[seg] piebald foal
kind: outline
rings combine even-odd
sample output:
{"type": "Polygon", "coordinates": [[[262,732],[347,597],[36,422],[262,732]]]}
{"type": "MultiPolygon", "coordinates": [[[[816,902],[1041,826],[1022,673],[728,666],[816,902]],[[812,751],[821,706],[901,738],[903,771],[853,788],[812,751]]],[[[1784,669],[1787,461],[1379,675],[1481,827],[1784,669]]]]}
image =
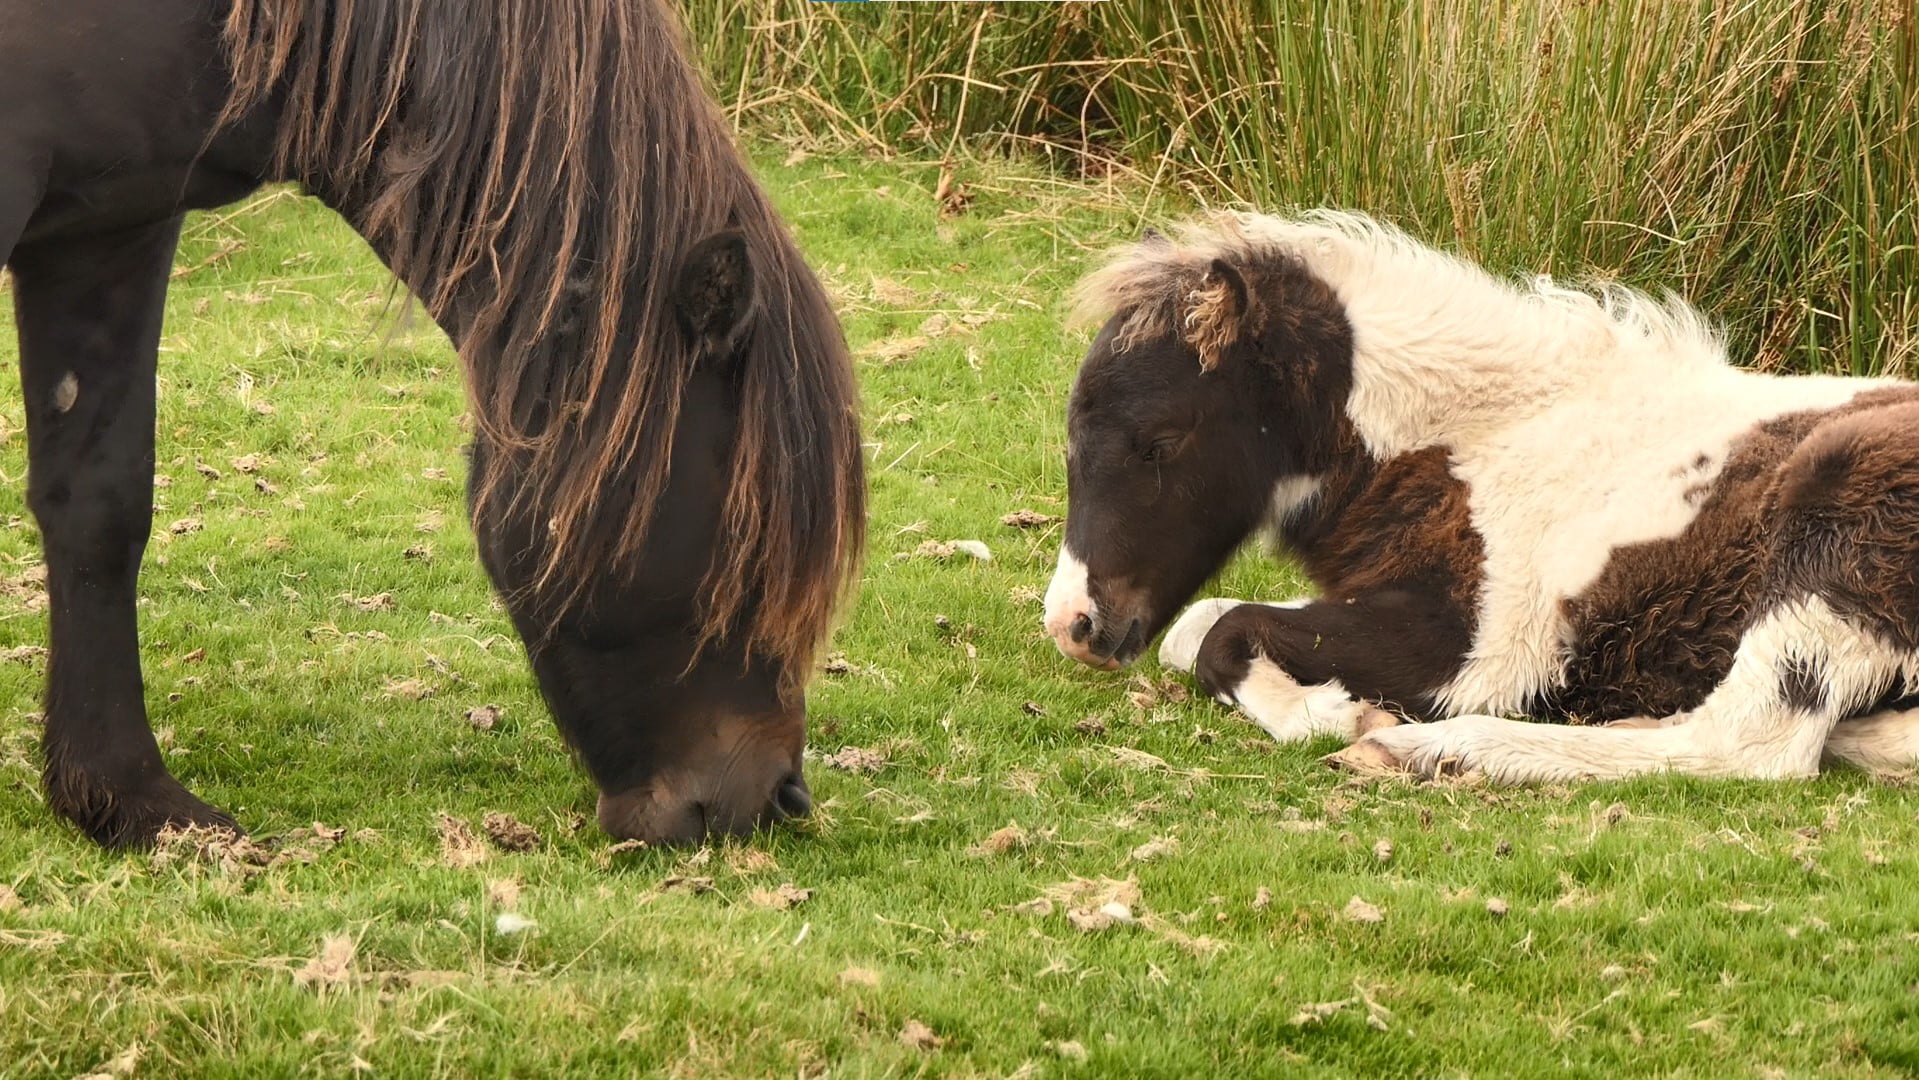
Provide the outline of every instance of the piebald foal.
{"type": "Polygon", "coordinates": [[[1357,742],[1335,759],[1353,767],[1480,771],[1509,782],[1615,777],[1664,770],[1711,776],[1806,777],[1828,756],[1883,770],[1919,764],[1919,673],[1919,385],[1888,379],[1771,376],[1729,367],[1721,342],[1688,305],[1611,286],[1584,293],[1541,279],[1520,288],[1358,215],[1319,213],[1296,218],[1225,214],[1122,250],[1079,287],[1079,316],[1104,323],[1083,364],[1068,407],[1069,523],[1046,605],[1046,629],[1067,656],[1104,669],[1128,664],[1171,622],[1159,655],[1283,742],[1328,734],[1357,742]],[[1311,577],[1319,595],[1278,605],[1206,599],[1173,617],[1250,535],[1268,531],[1311,577]],[[1553,725],[1502,719],[1513,713],[1571,722],[1553,725]]]}

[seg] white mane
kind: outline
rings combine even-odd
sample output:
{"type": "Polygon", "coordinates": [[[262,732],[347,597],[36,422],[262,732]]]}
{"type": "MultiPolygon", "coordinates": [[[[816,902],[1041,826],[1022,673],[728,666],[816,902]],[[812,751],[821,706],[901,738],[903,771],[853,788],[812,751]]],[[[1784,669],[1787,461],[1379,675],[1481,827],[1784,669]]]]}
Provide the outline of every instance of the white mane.
{"type": "Polygon", "coordinates": [[[1128,311],[1123,336],[1153,335],[1176,325],[1197,281],[1215,258],[1242,265],[1279,256],[1295,259],[1334,290],[1355,336],[1354,395],[1348,410],[1368,448],[1380,458],[1438,443],[1458,446],[1600,381],[1621,377],[1656,380],[1690,368],[1727,366],[1723,343],[1699,312],[1674,294],[1658,298],[1616,283],[1598,282],[1585,289],[1568,287],[1542,275],[1523,283],[1499,279],[1476,265],[1423,244],[1396,228],[1355,212],[1316,210],[1289,217],[1242,212],[1219,213],[1180,226],[1172,239],[1152,239],[1117,250],[1075,293],[1074,320],[1086,324],[1128,311]]]}

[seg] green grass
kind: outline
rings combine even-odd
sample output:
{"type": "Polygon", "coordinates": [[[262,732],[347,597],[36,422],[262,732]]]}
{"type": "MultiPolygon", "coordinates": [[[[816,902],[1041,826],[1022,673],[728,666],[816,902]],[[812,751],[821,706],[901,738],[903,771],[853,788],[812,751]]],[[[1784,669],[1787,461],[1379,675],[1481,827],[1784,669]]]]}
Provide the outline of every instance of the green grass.
{"type": "MultiPolygon", "coordinates": [[[[257,871],[98,852],[48,815],[37,794],[37,662],[0,662],[0,884],[0,1057],[0,1076],[79,1076],[139,1048],[135,1075],[887,1076],[1880,1075],[1919,1069],[1919,827],[1909,789],[1847,773],[1791,785],[1667,780],[1535,790],[1346,783],[1316,762],[1328,746],[1281,747],[1148,665],[1121,677],[1064,662],[1037,631],[1058,530],[1003,527],[1012,510],[1062,513],[1062,404],[1084,340],[1059,329],[1055,300],[1092,250],[1134,233],[1139,192],[1116,198],[1023,171],[971,170],[968,213],[938,218],[932,166],[774,157],[761,170],[841,302],[859,359],[872,450],[873,544],[859,599],[833,643],[851,670],[815,682],[812,745],[821,757],[860,747],[884,757],[877,773],[809,766],[821,812],[809,826],[710,851],[614,853],[591,825],[592,792],[566,758],[476,563],[459,504],[461,399],[451,351],[432,330],[382,322],[385,279],[364,247],[314,204],[281,194],[191,224],[166,328],[159,458],[164,487],[142,595],[149,698],[177,774],[267,838],[321,821],[349,832],[335,848],[257,871]],[[1136,880],[1141,924],[1087,933],[1023,906],[1073,878],[1136,880]],[[502,810],[539,829],[544,848],[454,867],[442,855],[441,810],[470,822],[502,810]],[[994,561],[912,557],[924,541],[985,540],[994,561]],[[355,944],[333,981],[307,970],[333,934],[355,944]],[[786,883],[813,893],[788,911],[755,900],[786,883]],[[493,731],[474,731],[464,711],[491,702],[505,710],[493,731]],[[538,927],[506,936],[494,920],[507,907],[538,927]],[[1355,896],[1384,912],[1375,924],[1344,915],[1355,896]],[[1026,842],[977,848],[1014,821],[1026,842]],[[910,1046],[901,1033],[917,1022],[941,1042],[910,1046]],[[710,891],[662,887],[673,878],[710,877],[710,891]],[[1174,850],[1143,861],[1134,852],[1170,837],[1174,850]]],[[[18,399],[6,400],[0,458],[0,649],[42,643],[18,399]]],[[[1287,569],[1250,557],[1229,569],[1222,592],[1282,598],[1299,587],[1287,569]]]]}

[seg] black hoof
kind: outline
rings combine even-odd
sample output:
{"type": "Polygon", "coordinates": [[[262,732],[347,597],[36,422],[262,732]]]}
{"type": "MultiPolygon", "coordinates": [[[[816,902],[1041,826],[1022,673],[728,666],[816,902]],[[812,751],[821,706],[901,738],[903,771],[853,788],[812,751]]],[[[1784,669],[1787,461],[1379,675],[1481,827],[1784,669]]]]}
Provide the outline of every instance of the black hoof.
{"type": "Polygon", "coordinates": [[[118,789],[93,777],[72,773],[57,775],[49,772],[45,779],[49,805],[101,847],[111,850],[138,850],[150,848],[165,829],[218,828],[245,835],[232,817],[199,799],[167,774],[131,789],[118,789]]]}

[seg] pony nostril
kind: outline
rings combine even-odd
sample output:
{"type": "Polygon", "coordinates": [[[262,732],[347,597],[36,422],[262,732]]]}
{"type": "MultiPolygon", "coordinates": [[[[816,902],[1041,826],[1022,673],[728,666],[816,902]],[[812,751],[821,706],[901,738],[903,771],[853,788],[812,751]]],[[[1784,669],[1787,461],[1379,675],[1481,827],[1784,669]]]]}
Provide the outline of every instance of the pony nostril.
{"type": "Polygon", "coordinates": [[[774,804],[777,811],[783,818],[800,818],[810,815],[812,804],[809,792],[803,779],[797,774],[783,781],[775,793],[774,804]]]}
{"type": "Polygon", "coordinates": [[[1089,615],[1083,613],[1076,616],[1070,628],[1070,636],[1075,643],[1084,643],[1093,631],[1093,624],[1089,615]]]}

